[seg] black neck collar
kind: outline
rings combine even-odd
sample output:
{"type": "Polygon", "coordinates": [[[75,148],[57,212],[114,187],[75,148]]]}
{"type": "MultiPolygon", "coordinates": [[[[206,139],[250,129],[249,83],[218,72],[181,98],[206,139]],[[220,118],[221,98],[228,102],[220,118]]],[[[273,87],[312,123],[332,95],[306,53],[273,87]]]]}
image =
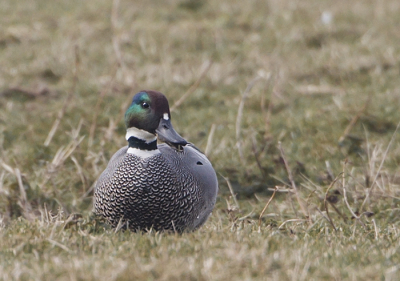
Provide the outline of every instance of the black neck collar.
{"type": "Polygon", "coordinates": [[[156,150],[157,148],[157,140],[155,140],[149,143],[147,143],[143,140],[132,136],[128,139],[129,147],[132,148],[136,148],[142,150],[149,150],[147,151],[156,150]]]}

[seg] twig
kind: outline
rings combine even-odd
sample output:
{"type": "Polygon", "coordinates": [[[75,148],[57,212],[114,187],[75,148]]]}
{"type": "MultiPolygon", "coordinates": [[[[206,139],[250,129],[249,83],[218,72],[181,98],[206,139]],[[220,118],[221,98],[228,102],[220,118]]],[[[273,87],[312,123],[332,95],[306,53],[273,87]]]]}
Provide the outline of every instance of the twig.
{"type": "Polygon", "coordinates": [[[359,219],[359,218],[354,212],[350,206],[347,199],[347,193],[345,185],[345,166],[347,162],[347,159],[346,159],[343,165],[342,180],[343,195],[346,205],[354,218],[359,219]]]}
{"type": "Polygon", "coordinates": [[[1,160],[0,158],[0,164],[2,165],[3,169],[10,173],[11,174],[15,175],[15,172],[13,168],[2,161],[1,160]]]}
{"type": "Polygon", "coordinates": [[[114,233],[116,233],[122,228],[125,226],[126,222],[124,222],[124,217],[122,216],[119,221],[114,231],[114,233]]]}
{"type": "Polygon", "coordinates": [[[112,41],[113,48],[119,65],[122,67],[123,65],[123,60],[120,45],[119,36],[116,35],[116,31],[118,23],[118,12],[119,8],[120,0],[113,0],[111,14],[111,24],[113,32],[112,41]]]}
{"type": "Polygon", "coordinates": [[[95,181],[88,189],[80,198],[80,200],[83,200],[87,198],[88,196],[95,188],[97,181],[95,181]]]}
{"type": "MultiPolygon", "coordinates": [[[[263,178],[265,177],[263,169],[260,161],[259,158],[260,153],[257,150],[257,143],[255,138],[253,134],[252,136],[252,148],[255,159],[258,167],[260,171],[261,175],[263,178]]],[[[261,151],[263,151],[265,148],[265,144],[264,146],[261,151]]]]}
{"type": "MultiPolygon", "coordinates": [[[[316,208],[316,209],[324,219],[326,219],[329,223],[329,218],[323,214],[321,210],[317,207],[316,208]]],[[[311,225],[310,227],[312,227],[311,225]]]]}
{"type": "Polygon", "coordinates": [[[62,165],[65,161],[75,150],[83,140],[85,137],[84,135],[77,140],[72,141],[65,147],[63,147],[63,146],[59,148],[51,163],[52,164],[54,169],[62,165]]]}
{"type": "Polygon", "coordinates": [[[267,134],[271,134],[271,117],[273,108],[272,95],[271,96],[271,100],[268,105],[268,109],[266,114],[265,115],[264,119],[265,125],[265,130],[264,138],[267,139],[271,136],[267,134]]]}
{"type": "Polygon", "coordinates": [[[361,216],[356,215],[350,206],[350,205],[347,199],[347,193],[345,183],[345,167],[347,163],[347,159],[346,159],[343,165],[343,171],[342,175],[343,175],[342,181],[343,195],[346,205],[349,210],[354,218],[357,220],[355,221],[359,221],[361,225],[365,228],[365,224],[360,220],[361,216]]]}
{"type": "MultiPolygon", "coordinates": [[[[306,189],[307,188],[311,191],[315,191],[318,190],[319,192],[323,192],[323,189],[318,185],[313,182],[303,174],[300,174],[300,176],[314,187],[316,189],[312,189],[309,187],[306,186],[308,185],[302,184],[302,187],[303,185],[306,189]]],[[[320,199],[319,197],[318,199],[320,199]]]]}
{"type": "Polygon", "coordinates": [[[28,201],[24,186],[23,185],[22,177],[19,169],[17,168],[13,168],[0,160],[0,163],[4,170],[11,174],[15,176],[17,180],[20,193],[19,204],[22,209],[24,217],[28,220],[31,221],[35,218],[34,217],[32,213],[32,208],[30,202],[28,201]]]}
{"type": "Polygon", "coordinates": [[[328,160],[325,161],[325,162],[328,174],[330,177],[332,181],[334,178],[335,178],[332,171],[330,164],[328,160]]]}
{"type": "Polygon", "coordinates": [[[373,225],[374,225],[375,235],[375,240],[378,240],[378,230],[376,224],[375,219],[372,219],[373,225]]]}
{"type": "Polygon", "coordinates": [[[343,135],[338,139],[339,144],[341,144],[349,134],[352,129],[360,117],[367,108],[367,107],[369,103],[370,99],[368,99],[366,103],[364,105],[352,119],[348,125],[345,129],[343,135]]]}
{"type": "Polygon", "coordinates": [[[109,141],[111,141],[113,138],[113,134],[116,128],[117,124],[114,118],[110,118],[109,121],[108,127],[107,128],[103,128],[105,129],[104,132],[102,140],[103,139],[109,141]]]}
{"type": "Polygon", "coordinates": [[[82,217],[78,214],[70,214],[64,222],[64,224],[62,228],[63,231],[71,222],[76,224],[78,220],[77,218],[82,217]]]}
{"type": "Polygon", "coordinates": [[[243,221],[249,217],[253,215],[254,211],[253,209],[252,211],[244,216],[237,219],[239,221],[243,221]]]}
{"type": "Polygon", "coordinates": [[[176,229],[175,224],[173,220],[171,220],[171,223],[173,227],[174,233],[176,236],[178,233],[176,229]]]}
{"type": "Polygon", "coordinates": [[[260,76],[256,76],[247,86],[244,92],[243,92],[241,100],[239,104],[236,122],[236,145],[238,149],[239,155],[241,161],[243,166],[245,166],[245,163],[243,153],[241,147],[241,123],[243,114],[243,110],[246,98],[249,93],[256,83],[258,81],[263,77],[260,76]]]}
{"type": "Polygon", "coordinates": [[[339,174],[331,183],[330,185],[326,191],[324,199],[324,204],[327,216],[334,230],[337,231],[337,230],[333,222],[333,221],[330,216],[329,212],[328,203],[327,205],[328,200],[327,199],[329,190],[330,190],[339,178],[339,176],[342,174],[339,174]]]}
{"type": "Polygon", "coordinates": [[[91,147],[93,143],[94,136],[97,124],[97,121],[98,115],[100,111],[100,106],[103,100],[106,93],[110,92],[111,89],[117,74],[118,68],[118,66],[116,66],[113,74],[112,77],[107,86],[103,89],[98,98],[93,113],[92,123],[90,128],[89,139],[89,147],[91,147]]]}
{"type": "Polygon", "coordinates": [[[46,217],[47,224],[51,223],[50,222],[50,219],[49,214],[51,217],[51,213],[50,215],[49,212],[47,209],[47,205],[45,202],[44,206],[44,210],[46,217]]]}
{"type": "Polygon", "coordinates": [[[53,158],[53,159],[48,167],[47,174],[44,176],[43,181],[40,186],[44,186],[50,178],[51,177],[51,173],[53,172],[60,166],[64,163],[66,159],[68,159],[83,140],[86,136],[83,136],[76,140],[72,140],[66,147],[63,146],[59,148],[53,158]]]}
{"type": "Polygon", "coordinates": [[[211,67],[214,61],[210,60],[206,62],[206,67],[205,65],[204,69],[197,80],[195,82],[173,105],[170,109],[171,113],[172,112],[178,108],[184,101],[187,97],[193,93],[198,87],[200,83],[203,79],[211,67]]]}
{"type": "Polygon", "coordinates": [[[393,134],[389,143],[383,156],[383,158],[378,169],[376,173],[373,181],[371,184],[370,188],[369,188],[366,196],[360,208],[360,213],[362,213],[363,208],[366,203],[369,199],[371,193],[375,185],[377,179],[383,166],[384,162],[386,159],[387,154],[391,145],[398,130],[400,126],[400,122],[399,122],[393,134]]]}
{"type": "Polygon", "coordinates": [[[347,220],[347,219],[339,210],[333,203],[329,202],[332,207],[337,213],[344,221],[345,223],[347,220]]]}
{"type": "Polygon", "coordinates": [[[345,92],[342,88],[332,87],[328,85],[313,85],[309,84],[311,85],[301,85],[297,87],[296,86],[296,91],[304,95],[314,96],[317,95],[341,95],[345,93],[345,92]]]}
{"type": "MultiPolygon", "coordinates": [[[[286,159],[282,146],[280,141],[278,144],[279,149],[281,153],[281,156],[284,162],[288,175],[290,181],[294,192],[297,200],[302,211],[305,217],[309,217],[307,216],[307,212],[301,200],[295,183],[293,179],[292,173],[286,159]]],[[[308,218],[309,220],[311,219],[309,218],[308,218]]]]}
{"type": "Polygon", "coordinates": [[[318,195],[316,194],[316,190],[312,190],[309,195],[308,194],[306,201],[307,209],[308,211],[309,201],[310,199],[313,195],[319,199],[318,195]]]}
{"type": "Polygon", "coordinates": [[[227,204],[227,209],[228,211],[232,210],[231,205],[228,199],[225,198],[226,206],[227,204]]]}
{"type": "Polygon", "coordinates": [[[14,171],[14,175],[15,175],[17,179],[20,192],[20,200],[19,204],[23,211],[24,216],[27,220],[31,221],[34,219],[34,215],[32,213],[32,207],[29,201],[28,201],[24,186],[22,181],[22,177],[19,169],[15,167],[14,171]]]}
{"type": "Polygon", "coordinates": [[[217,125],[213,124],[211,126],[210,132],[208,137],[206,146],[205,151],[205,155],[208,157],[211,150],[212,144],[212,142],[216,126],[217,125]]]}
{"type": "Polygon", "coordinates": [[[227,183],[229,189],[234,202],[237,208],[240,209],[238,202],[236,198],[236,196],[233,191],[233,189],[230,182],[228,178],[221,175],[227,183]]]}
{"type": "Polygon", "coordinates": [[[60,243],[49,238],[47,238],[47,241],[51,243],[54,246],[56,246],[64,250],[69,253],[73,252],[66,246],[60,243]]]}
{"type": "Polygon", "coordinates": [[[369,187],[370,187],[370,182],[369,184],[370,176],[373,172],[375,166],[373,162],[372,161],[371,156],[371,152],[369,140],[367,129],[365,127],[363,123],[363,127],[365,135],[367,149],[366,149],[368,160],[369,167],[369,171],[366,172],[366,186],[369,187]]]}
{"type": "Polygon", "coordinates": [[[261,223],[262,215],[263,217],[264,213],[268,207],[275,195],[278,188],[278,186],[275,186],[275,187],[274,191],[272,195],[268,201],[260,214],[259,219],[258,228],[259,226],[259,230],[260,232],[261,223]]]}
{"type": "Polygon", "coordinates": [[[299,217],[298,212],[295,206],[292,198],[292,194],[294,193],[293,188],[290,188],[288,193],[288,196],[286,197],[289,202],[292,209],[295,215],[295,217],[299,217]]]}
{"type": "Polygon", "coordinates": [[[290,219],[285,221],[277,228],[280,229],[287,223],[290,222],[294,222],[309,221],[305,219],[290,219]]]}
{"type": "MultiPolygon", "coordinates": [[[[285,189],[280,187],[279,190],[276,191],[282,193],[288,193],[292,191],[289,189],[285,189]]],[[[273,191],[276,189],[272,188],[267,188],[268,191],[273,191]]]]}
{"type": "Polygon", "coordinates": [[[65,101],[61,110],[60,110],[56,120],[55,121],[44,143],[45,146],[47,147],[50,143],[61,121],[72,98],[76,91],[76,87],[78,82],[78,69],[80,64],[79,49],[77,45],[75,45],[75,66],[73,72],[73,82],[71,90],[68,95],[65,101]]]}
{"type": "MultiPolygon", "coordinates": [[[[268,140],[266,139],[270,138],[270,131],[271,133],[270,126],[270,121],[273,107],[273,103],[272,100],[273,96],[271,93],[270,98],[270,102],[269,100],[267,111],[265,108],[265,95],[261,95],[261,105],[260,103],[263,118],[264,118],[265,131],[264,136],[264,140],[268,140]]],[[[271,73],[266,74],[267,84],[266,88],[268,89],[269,85],[269,83],[271,80],[271,73]]]]}
{"type": "Polygon", "coordinates": [[[86,192],[87,185],[87,181],[82,169],[82,168],[77,159],[73,156],[71,156],[71,159],[74,163],[77,169],[79,175],[81,179],[83,187],[83,192],[86,192]]]}

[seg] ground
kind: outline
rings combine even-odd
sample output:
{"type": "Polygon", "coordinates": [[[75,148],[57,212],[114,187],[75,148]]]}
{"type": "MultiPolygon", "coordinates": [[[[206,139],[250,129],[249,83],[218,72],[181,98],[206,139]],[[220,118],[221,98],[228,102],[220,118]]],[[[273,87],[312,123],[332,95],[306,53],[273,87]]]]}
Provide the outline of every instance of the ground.
{"type": "Polygon", "coordinates": [[[85,1],[3,0],[0,5],[0,277],[4,280],[396,280],[399,274],[400,252],[399,202],[400,198],[400,137],[397,129],[400,119],[400,2],[396,0],[364,1],[276,0],[226,1],[175,0],[165,1],[89,0],[85,1]],[[207,154],[218,175],[220,190],[213,214],[201,229],[193,233],[137,233],[111,229],[94,218],[91,212],[94,183],[114,152],[125,144],[123,115],[134,94],[143,89],[159,90],[168,97],[172,110],[172,123],[180,134],[207,154]]]}

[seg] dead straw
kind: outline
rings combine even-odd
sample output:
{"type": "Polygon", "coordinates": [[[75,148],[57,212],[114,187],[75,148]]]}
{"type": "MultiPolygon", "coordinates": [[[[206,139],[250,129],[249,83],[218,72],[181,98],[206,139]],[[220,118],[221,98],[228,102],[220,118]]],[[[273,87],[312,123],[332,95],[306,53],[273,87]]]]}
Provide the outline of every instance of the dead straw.
{"type": "Polygon", "coordinates": [[[210,69],[214,61],[210,60],[206,62],[206,65],[201,73],[199,77],[195,82],[173,105],[170,109],[171,112],[175,111],[188,97],[196,90],[207,73],[210,69]]]}
{"type": "Polygon", "coordinates": [[[289,166],[284,153],[281,142],[279,142],[278,145],[278,147],[281,153],[281,156],[284,162],[286,170],[287,170],[288,176],[292,186],[293,191],[295,194],[297,200],[302,212],[305,217],[308,217],[307,212],[300,198],[297,187],[295,183],[293,178],[292,173],[289,166]]]}
{"type": "Polygon", "coordinates": [[[233,200],[237,208],[240,209],[239,203],[238,202],[236,198],[236,196],[234,192],[230,182],[229,180],[230,179],[221,175],[227,183],[229,190],[231,194],[233,200]]]}
{"type": "Polygon", "coordinates": [[[364,206],[369,199],[372,191],[374,187],[376,182],[387,156],[387,154],[391,145],[398,130],[400,126],[400,122],[399,122],[395,130],[387,147],[384,153],[383,158],[378,169],[376,173],[373,181],[371,184],[370,188],[369,188],[365,198],[360,208],[359,214],[360,212],[361,214],[364,207],[364,206]]]}
{"type": "Polygon", "coordinates": [[[89,134],[89,147],[91,147],[93,143],[94,136],[97,124],[97,120],[100,110],[100,106],[103,100],[106,93],[110,92],[111,89],[116,77],[119,66],[116,66],[111,79],[108,83],[107,86],[103,89],[98,98],[93,112],[93,116],[89,134]]]}
{"type": "Polygon", "coordinates": [[[261,212],[259,218],[258,224],[259,230],[260,231],[262,217],[264,214],[269,205],[273,199],[275,195],[277,190],[278,190],[278,186],[275,186],[274,191],[272,195],[261,212]]]}
{"type": "Polygon", "coordinates": [[[357,113],[352,119],[348,125],[345,129],[342,135],[338,140],[339,144],[341,144],[349,134],[356,123],[360,117],[364,112],[367,108],[370,100],[369,98],[366,103],[364,105],[357,113]]]}
{"type": "Polygon", "coordinates": [[[240,160],[243,166],[246,166],[245,163],[244,157],[241,146],[241,124],[243,113],[243,112],[245,101],[252,88],[253,88],[257,81],[259,81],[262,77],[257,75],[247,86],[245,90],[242,95],[241,100],[239,104],[236,122],[236,144],[239,154],[240,160]]]}
{"type": "Polygon", "coordinates": [[[216,126],[217,125],[213,124],[211,126],[210,132],[208,137],[206,146],[205,151],[205,155],[208,157],[211,151],[212,146],[212,142],[216,126]]]}
{"type": "Polygon", "coordinates": [[[341,174],[339,174],[331,183],[327,190],[326,191],[324,199],[324,204],[327,216],[330,223],[335,231],[337,231],[337,230],[334,224],[332,219],[331,218],[329,213],[328,202],[331,203],[327,200],[329,191],[333,186],[339,178],[341,174]]]}
{"type": "Polygon", "coordinates": [[[75,94],[78,81],[78,69],[80,64],[79,49],[78,45],[75,45],[75,50],[74,48],[75,56],[75,66],[73,70],[73,82],[71,90],[68,94],[66,99],[61,110],[60,110],[58,115],[55,121],[54,122],[52,127],[44,143],[44,146],[48,146],[51,142],[53,137],[56,132],[59,125],[66,111],[67,107],[70,103],[72,98],[75,94]]]}

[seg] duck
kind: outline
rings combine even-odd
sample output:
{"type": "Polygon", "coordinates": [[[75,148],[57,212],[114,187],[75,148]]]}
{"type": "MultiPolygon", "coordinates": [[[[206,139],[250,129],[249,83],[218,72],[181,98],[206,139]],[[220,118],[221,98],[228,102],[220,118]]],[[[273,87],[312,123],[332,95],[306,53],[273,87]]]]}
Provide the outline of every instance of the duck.
{"type": "Polygon", "coordinates": [[[196,230],[204,224],[210,215],[215,205],[218,191],[218,183],[215,171],[211,163],[207,158],[196,146],[188,142],[175,131],[171,122],[171,115],[168,101],[164,94],[151,90],[144,90],[134,95],[132,102],[125,114],[126,138],[128,144],[117,151],[111,158],[106,168],[101,174],[95,184],[93,204],[94,214],[104,219],[110,225],[115,228],[122,227],[135,231],[147,231],[152,229],[156,231],[190,232],[196,230]]]}

